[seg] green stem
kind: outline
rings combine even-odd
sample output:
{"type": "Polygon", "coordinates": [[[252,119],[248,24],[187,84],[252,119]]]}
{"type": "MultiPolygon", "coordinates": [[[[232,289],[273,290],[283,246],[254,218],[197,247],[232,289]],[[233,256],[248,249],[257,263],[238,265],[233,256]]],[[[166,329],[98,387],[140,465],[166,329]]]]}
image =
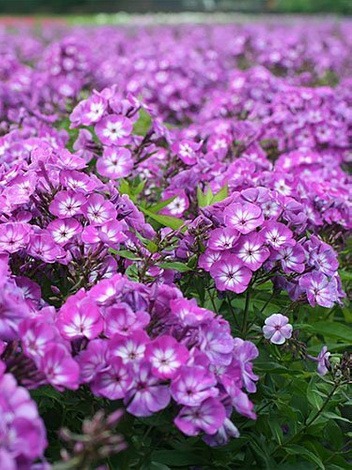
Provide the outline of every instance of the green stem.
{"type": "MultiPolygon", "coordinates": [[[[298,432],[297,432],[290,438],[285,442],[275,448],[272,454],[274,454],[279,450],[284,447],[288,445],[298,437],[299,435],[303,433],[313,424],[323,411],[336,391],[340,384],[339,383],[335,383],[332,389],[324,401],[324,402],[319,409],[310,420],[309,420],[302,426],[298,432]]],[[[282,463],[287,458],[285,457],[283,461],[279,463],[282,463]]]]}
{"type": "Polygon", "coordinates": [[[250,291],[250,287],[249,287],[246,292],[245,304],[243,320],[242,325],[242,334],[245,335],[247,331],[247,325],[249,312],[250,302],[250,295],[251,295],[250,291]]]}

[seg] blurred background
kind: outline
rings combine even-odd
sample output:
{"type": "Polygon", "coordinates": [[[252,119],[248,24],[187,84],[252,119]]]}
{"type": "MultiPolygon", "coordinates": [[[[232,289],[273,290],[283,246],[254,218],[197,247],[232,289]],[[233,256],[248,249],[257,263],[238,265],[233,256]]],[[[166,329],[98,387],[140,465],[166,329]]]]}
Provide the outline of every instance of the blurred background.
{"type": "Polygon", "coordinates": [[[352,0],[0,0],[0,15],[49,15],[56,14],[63,15],[67,14],[80,15],[100,13],[111,13],[124,12],[128,13],[181,12],[223,12],[264,13],[274,13],[331,14],[352,15],[352,0]]]}

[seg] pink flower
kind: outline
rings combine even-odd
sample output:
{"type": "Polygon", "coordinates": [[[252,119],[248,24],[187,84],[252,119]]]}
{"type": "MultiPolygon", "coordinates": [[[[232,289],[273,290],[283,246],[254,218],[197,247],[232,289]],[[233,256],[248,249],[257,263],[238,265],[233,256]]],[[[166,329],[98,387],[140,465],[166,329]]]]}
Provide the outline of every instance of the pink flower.
{"type": "Polygon", "coordinates": [[[127,177],[131,172],[133,168],[134,164],[132,157],[131,151],[125,148],[117,147],[109,147],[104,149],[103,156],[97,160],[97,170],[100,175],[111,179],[115,179],[127,177]]]}
{"type": "Polygon", "coordinates": [[[64,338],[70,340],[86,337],[88,339],[94,339],[103,331],[103,319],[96,304],[89,299],[81,290],[75,295],[70,297],[68,300],[60,310],[57,319],[57,327],[64,338]]]}
{"type": "Polygon", "coordinates": [[[58,344],[52,343],[46,350],[45,355],[41,358],[40,369],[45,375],[50,384],[59,390],[63,390],[64,388],[77,389],[79,385],[79,366],[72,358],[66,349],[62,344],[58,344]]]}
{"type": "Polygon", "coordinates": [[[220,260],[222,255],[220,251],[216,251],[208,249],[205,252],[200,255],[198,263],[198,266],[202,268],[206,271],[209,272],[214,263],[220,260]]]}
{"type": "Polygon", "coordinates": [[[247,267],[243,266],[243,262],[235,255],[230,254],[225,256],[219,261],[218,261],[211,267],[210,272],[211,276],[215,279],[217,289],[221,291],[229,290],[237,293],[241,293],[245,291],[249,284],[252,276],[252,272],[247,267]]]}
{"type": "Polygon", "coordinates": [[[158,377],[162,379],[171,379],[176,375],[180,367],[187,362],[189,354],[187,349],[184,345],[180,344],[171,336],[163,335],[155,340],[146,347],[145,359],[151,364],[153,373],[158,377]]]}
{"type": "Polygon", "coordinates": [[[288,245],[292,246],[296,244],[295,240],[293,239],[293,235],[292,231],[283,224],[278,222],[273,222],[269,221],[264,224],[263,229],[260,233],[264,236],[265,242],[269,244],[273,249],[278,250],[288,245]]]}
{"type": "Polygon", "coordinates": [[[169,387],[165,385],[161,385],[159,379],[153,376],[151,373],[150,365],[147,363],[143,363],[134,368],[133,376],[134,380],[131,388],[128,392],[123,403],[128,404],[127,409],[128,412],[135,416],[142,417],[147,417],[167,407],[171,399],[169,389],[169,387]]]}
{"type": "Polygon", "coordinates": [[[88,244],[92,244],[100,242],[100,241],[110,246],[114,246],[119,243],[123,241],[127,240],[127,236],[122,231],[127,228],[123,223],[116,220],[111,220],[98,227],[91,225],[85,227],[82,233],[82,241],[88,244]]]}
{"type": "Polygon", "coordinates": [[[94,194],[89,197],[87,201],[82,207],[82,211],[92,225],[96,225],[99,226],[103,225],[111,219],[115,219],[117,213],[115,208],[112,203],[104,199],[102,195],[98,194],[94,194]]]}
{"type": "Polygon", "coordinates": [[[215,251],[219,251],[228,250],[234,247],[236,243],[240,236],[240,232],[238,230],[231,228],[217,228],[219,229],[212,230],[207,245],[209,249],[215,251]]]}
{"type": "Polygon", "coordinates": [[[71,190],[66,191],[59,191],[54,198],[49,207],[50,212],[54,215],[60,218],[70,218],[74,216],[82,213],[81,208],[86,201],[86,199],[84,195],[80,193],[77,193],[71,190]]]}
{"type": "Polygon", "coordinates": [[[65,253],[61,247],[55,243],[51,235],[47,232],[48,233],[42,232],[44,233],[38,233],[32,234],[30,238],[30,242],[28,246],[28,254],[34,257],[42,260],[47,263],[53,263],[65,257],[65,253]]]}
{"type": "Polygon", "coordinates": [[[259,269],[267,259],[270,255],[270,251],[263,245],[264,239],[259,233],[255,232],[245,236],[242,236],[238,245],[236,248],[236,253],[239,259],[243,262],[244,266],[248,267],[251,271],[255,271],[259,269]]]}
{"type": "Polygon", "coordinates": [[[264,337],[270,340],[271,343],[279,345],[284,344],[284,342],[292,336],[292,325],[289,324],[289,318],[281,314],[274,314],[265,319],[265,325],[263,328],[264,337]]]}
{"type": "Polygon", "coordinates": [[[172,381],[170,389],[172,396],[179,404],[183,404],[189,406],[196,406],[208,398],[218,396],[219,391],[216,387],[217,381],[213,373],[201,367],[191,366],[193,367],[183,366],[180,370],[176,378],[172,381]]]}
{"type": "Polygon", "coordinates": [[[108,345],[106,340],[96,339],[89,341],[86,349],[80,352],[80,354],[75,358],[79,365],[80,369],[80,381],[86,383],[91,382],[96,376],[100,372],[108,367],[107,362],[107,349],[108,345]]]}
{"type": "Polygon", "coordinates": [[[107,337],[112,337],[116,333],[124,336],[128,336],[134,331],[144,327],[149,323],[150,317],[148,313],[143,311],[137,312],[135,313],[127,303],[120,303],[106,309],[105,318],[105,333],[107,337]]]}
{"type": "Polygon", "coordinates": [[[123,336],[119,334],[115,334],[111,339],[109,345],[109,349],[111,356],[120,357],[124,363],[128,363],[139,362],[143,360],[145,356],[146,347],[150,340],[146,332],[142,330],[134,330],[131,334],[127,336],[123,336]]]}
{"type": "Polygon", "coordinates": [[[187,165],[193,165],[197,162],[197,158],[201,144],[193,142],[189,140],[182,140],[177,142],[176,142],[171,146],[171,150],[187,165]]]}
{"type": "Polygon", "coordinates": [[[190,300],[183,298],[171,300],[170,307],[172,314],[176,316],[184,325],[193,326],[208,322],[210,319],[211,321],[214,316],[213,312],[200,307],[199,308],[194,298],[190,300]]]}
{"type": "Polygon", "coordinates": [[[314,307],[317,304],[327,308],[331,308],[334,304],[337,298],[336,284],[325,275],[321,272],[313,271],[313,272],[305,274],[300,278],[299,282],[299,286],[305,290],[309,304],[314,307]]]}
{"type": "Polygon", "coordinates": [[[91,386],[92,392],[97,395],[103,396],[112,400],[123,399],[130,388],[133,381],[133,372],[130,365],[124,364],[121,358],[117,357],[109,359],[109,366],[97,374],[91,386]]]}
{"type": "Polygon", "coordinates": [[[187,196],[184,190],[165,190],[162,199],[165,200],[172,198],[174,198],[169,204],[160,211],[161,214],[170,215],[176,217],[181,217],[184,213],[189,207],[189,201],[187,196]]]}
{"type": "Polygon", "coordinates": [[[290,246],[280,249],[274,256],[274,260],[280,260],[283,271],[288,274],[293,272],[300,273],[304,272],[305,268],[305,264],[306,258],[305,252],[301,245],[296,244],[294,247],[290,246]]]}
{"type": "Polygon", "coordinates": [[[55,242],[60,245],[64,245],[71,240],[82,231],[82,227],[80,223],[76,220],[72,218],[67,219],[57,219],[51,222],[50,223],[47,228],[52,237],[55,242]]]}
{"type": "Polygon", "coordinates": [[[30,224],[15,222],[16,223],[8,222],[0,225],[0,252],[14,253],[27,246],[30,238],[31,228],[30,224]]]}
{"type": "Polygon", "coordinates": [[[185,434],[189,436],[196,436],[202,431],[210,435],[214,435],[221,427],[224,423],[226,418],[226,412],[224,407],[216,398],[209,398],[197,406],[189,407],[183,407],[174,421],[175,425],[185,434]]]}
{"type": "Polygon", "coordinates": [[[133,126],[130,120],[122,115],[117,115],[113,114],[107,116],[103,118],[97,123],[95,127],[95,131],[100,141],[105,145],[123,145],[127,142],[126,138],[131,134],[133,126]]]}
{"type": "Polygon", "coordinates": [[[246,234],[252,231],[263,223],[264,219],[263,217],[261,208],[253,204],[249,203],[237,203],[229,205],[225,210],[224,213],[224,220],[227,225],[231,227],[236,229],[243,234],[246,234]]]}

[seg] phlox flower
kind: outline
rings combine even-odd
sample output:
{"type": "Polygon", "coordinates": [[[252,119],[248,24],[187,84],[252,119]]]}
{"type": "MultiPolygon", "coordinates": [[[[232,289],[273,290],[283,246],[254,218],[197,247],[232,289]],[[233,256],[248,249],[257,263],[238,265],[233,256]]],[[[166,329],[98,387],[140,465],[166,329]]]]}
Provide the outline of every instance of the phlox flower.
{"type": "Polygon", "coordinates": [[[213,373],[201,367],[194,367],[182,366],[176,378],[172,381],[170,389],[172,397],[177,403],[189,406],[196,406],[208,398],[218,396],[219,391],[216,387],[217,381],[213,373]]]}
{"type": "Polygon", "coordinates": [[[111,339],[109,343],[109,351],[111,356],[120,357],[124,363],[140,362],[140,361],[144,360],[145,356],[146,347],[150,340],[147,334],[144,330],[136,330],[131,332],[128,336],[124,336],[119,334],[115,334],[111,339]]]}
{"type": "Polygon", "coordinates": [[[63,258],[64,258],[65,254],[64,250],[60,246],[56,244],[51,235],[47,232],[43,232],[41,233],[36,233],[32,234],[30,238],[30,242],[28,246],[28,254],[34,257],[42,260],[47,263],[53,263],[63,258]]]}
{"type": "Polygon", "coordinates": [[[134,164],[132,157],[131,151],[125,148],[119,147],[109,147],[104,149],[103,156],[98,159],[97,164],[97,170],[100,175],[107,178],[114,179],[123,178],[128,176],[131,172],[133,168],[134,164]]]}
{"type": "Polygon", "coordinates": [[[182,408],[174,421],[175,425],[185,434],[189,436],[195,436],[204,431],[206,434],[213,435],[219,430],[224,423],[226,418],[226,412],[224,407],[219,400],[212,398],[208,398],[197,406],[188,407],[188,406],[182,408]]]}
{"type": "Polygon", "coordinates": [[[251,232],[263,223],[264,219],[263,217],[261,208],[254,204],[248,203],[237,203],[229,205],[225,210],[224,213],[224,220],[226,225],[233,228],[238,230],[240,233],[245,234],[251,232]]]}
{"type": "Polygon", "coordinates": [[[111,202],[105,200],[103,196],[99,194],[94,194],[89,196],[87,201],[82,207],[82,211],[92,225],[100,226],[103,225],[111,219],[115,219],[117,214],[116,210],[111,202]]]}
{"type": "Polygon", "coordinates": [[[214,313],[207,310],[203,308],[199,307],[194,299],[189,300],[184,298],[177,299],[171,300],[170,305],[171,313],[176,316],[183,325],[192,326],[198,325],[209,321],[213,319],[214,313]]]}
{"type": "Polygon", "coordinates": [[[100,120],[95,126],[95,131],[100,141],[105,145],[124,145],[126,142],[126,138],[131,134],[133,126],[130,120],[122,115],[117,115],[113,114],[105,117],[100,120]]]}
{"type": "Polygon", "coordinates": [[[127,240],[127,236],[122,232],[127,229],[126,225],[119,221],[115,220],[110,220],[101,226],[88,225],[84,228],[81,237],[83,242],[88,244],[92,244],[102,242],[110,246],[114,246],[119,243],[127,240]]]}
{"type": "Polygon", "coordinates": [[[27,246],[29,242],[31,230],[32,230],[30,225],[25,223],[15,222],[9,222],[0,225],[0,252],[14,253],[27,246]]]}
{"type": "Polygon", "coordinates": [[[128,304],[122,302],[118,304],[107,308],[105,312],[105,327],[104,332],[107,337],[111,337],[117,333],[124,336],[129,336],[134,331],[145,327],[150,322],[150,315],[145,311],[134,312],[128,304]]]}
{"type": "Polygon", "coordinates": [[[67,219],[57,219],[49,223],[47,229],[55,242],[60,245],[64,245],[70,241],[82,231],[82,227],[80,223],[76,220],[72,218],[67,219]]]}
{"type": "Polygon", "coordinates": [[[52,214],[58,217],[63,219],[70,218],[82,213],[81,209],[86,200],[85,196],[83,194],[69,190],[67,191],[61,191],[55,195],[54,200],[49,204],[49,209],[52,214]]]}
{"type": "Polygon", "coordinates": [[[133,383],[124,400],[128,412],[137,417],[147,417],[167,407],[171,399],[170,394],[169,387],[160,383],[160,380],[151,373],[151,366],[147,363],[143,363],[136,366],[133,371],[133,383]]]}
{"type": "Polygon", "coordinates": [[[260,268],[270,255],[270,252],[267,247],[264,246],[264,239],[261,234],[256,232],[243,236],[242,236],[236,248],[235,252],[238,257],[243,263],[244,265],[252,271],[256,271],[260,268]]]}
{"type": "Polygon", "coordinates": [[[64,388],[77,389],[79,385],[79,367],[65,347],[64,345],[52,343],[46,350],[44,355],[40,360],[40,364],[39,368],[41,372],[43,372],[46,378],[51,385],[59,390],[63,390],[64,388]]]}
{"type": "Polygon", "coordinates": [[[283,224],[278,222],[273,222],[269,221],[264,224],[262,231],[260,232],[263,236],[265,240],[273,249],[278,250],[288,245],[292,246],[296,244],[295,240],[293,239],[293,235],[292,231],[283,224]]]}
{"type": "Polygon", "coordinates": [[[254,344],[249,341],[245,341],[240,338],[235,338],[234,341],[233,361],[233,365],[239,367],[241,372],[243,385],[249,393],[255,393],[256,389],[255,383],[258,379],[258,376],[253,373],[253,365],[252,361],[258,357],[259,353],[258,349],[254,344]]]}
{"type": "Polygon", "coordinates": [[[163,194],[163,200],[168,200],[166,199],[174,198],[169,204],[160,211],[161,214],[170,215],[176,217],[181,217],[184,213],[189,207],[189,200],[184,190],[166,190],[163,194]]]}
{"type": "Polygon", "coordinates": [[[217,251],[229,250],[235,246],[240,236],[240,232],[238,230],[231,228],[217,228],[219,229],[211,230],[210,237],[208,241],[207,246],[210,250],[217,251]]]}
{"type": "Polygon", "coordinates": [[[265,325],[263,328],[264,337],[270,340],[271,343],[279,345],[284,344],[284,342],[292,336],[292,325],[289,324],[289,318],[281,314],[274,314],[265,319],[265,325]]]}
{"type": "Polygon", "coordinates": [[[299,283],[300,287],[304,289],[306,293],[309,304],[314,307],[317,304],[327,308],[331,308],[334,304],[337,298],[336,286],[334,282],[329,280],[329,278],[321,272],[314,271],[309,273],[305,274],[300,278],[299,283]]]}
{"type": "Polygon", "coordinates": [[[199,349],[204,352],[212,364],[216,366],[220,366],[229,365],[232,359],[234,345],[234,341],[231,335],[228,322],[220,321],[217,318],[212,321],[209,321],[202,326],[199,331],[199,349]]]}
{"type": "Polygon", "coordinates": [[[76,295],[72,296],[60,310],[57,317],[56,324],[62,336],[66,339],[71,340],[85,337],[88,339],[94,339],[103,331],[103,318],[97,305],[89,299],[89,297],[85,296],[83,291],[79,291],[76,295]]]}
{"type": "Polygon", "coordinates": [[[172,379],[177,373],[180,367],[186,363],[189,355],[187,348],[183,345],[179,343],[172,337],[167,335],[163,335],[147,345],[146,349],[145,358],[152,366],[152,373],[162,379],[172,379]]]}
{"type": "Polygon", "coordinates": [[[229,290],[238,294],[244,292],[247,288],[250,282],[252,275],[252,273],[236,255],[230,254],[224,256],[211,267],[210,272],[215,281],[217,289],[221,291],[229,290]]]}
{"type": "Polygon", "coordinates": [[[99,339],[94,339],[89,342],[86,349],[80,352],[78,356],[75,359],[79,365],[80,371],[80,382],[87,383],[91,382],[96,376],[99,373],[103,370],[108,367],[108,360],[107,362],[108,355],[107,351],[108,347],[107,341],[99,339]]]}
{"type": "Polygon", "coordinates": [[[185,139],[174,143],[171,147],[172,151],[177,154],[177,155],[185,164],[190,165],[194,165],[197,161],[197,157],[201,144],[193,142],[185,139]]]}
{"type": "Polygon", "coordinates": [[[273,259],[280,260],[283,271],[288,274],[293,272],[300,273],[304,272],[305,268],[306,255],[304,250],[302,246],[298,244],[294,246],[288,246],[283,248],[279,250],[274,254],[273,259]]]}
{"type": "Polygon", "coordinates": [[[124,398],[133,381],[133,372],[130,365],[124,364],[121,358],[117,357],[109,358],[109,365],[103,370],[97,373],[91,385],[91,389],[94,394],[106,397],[111,400],[115,400],[124,398]]]}

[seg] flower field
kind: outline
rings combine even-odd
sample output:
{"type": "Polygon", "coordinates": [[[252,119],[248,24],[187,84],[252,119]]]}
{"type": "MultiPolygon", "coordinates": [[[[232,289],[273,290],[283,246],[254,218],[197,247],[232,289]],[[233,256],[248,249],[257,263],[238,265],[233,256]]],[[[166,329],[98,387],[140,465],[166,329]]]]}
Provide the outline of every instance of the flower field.
{"type": "Polygon", "coordinates": [[[7,25],[0,33],[0,470],[138,469],[147,470],[190,469],[338,470],[351,468],[351,313],[349,296],[352,285],[351,252],[351,219],[352,21],[304,20],[282,24],[257,22],[245,24],[93,26],[65,25],[64,21],[7,25]]]}

